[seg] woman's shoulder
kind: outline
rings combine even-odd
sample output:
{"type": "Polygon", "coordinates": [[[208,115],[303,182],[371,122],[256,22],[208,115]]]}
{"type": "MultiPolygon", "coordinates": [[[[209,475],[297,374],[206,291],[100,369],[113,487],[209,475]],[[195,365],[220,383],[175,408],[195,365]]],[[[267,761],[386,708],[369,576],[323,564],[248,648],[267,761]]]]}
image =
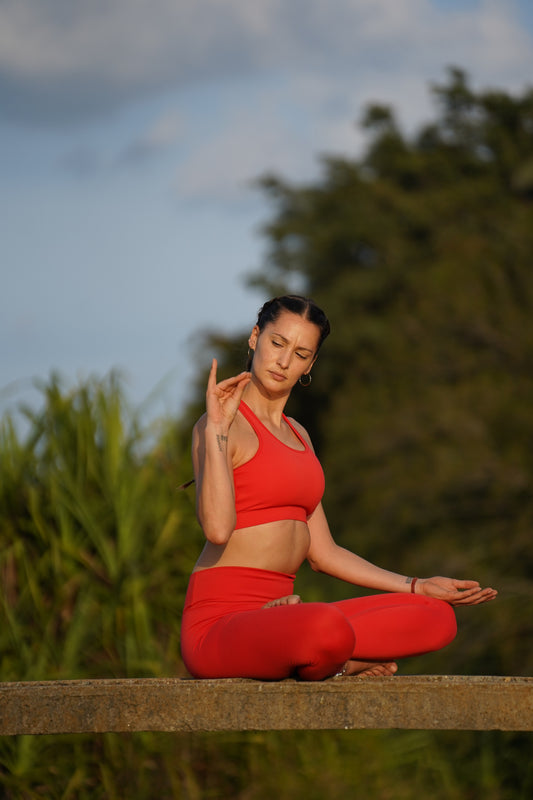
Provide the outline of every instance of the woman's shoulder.
{"type": "Polygon", "coordinates": [[[305,427],[295,419],[291,417],[287,417],[287,419],[291,425],[297,432],[307,443],[312,450],[313,448],[312,441],[305,427]]]}

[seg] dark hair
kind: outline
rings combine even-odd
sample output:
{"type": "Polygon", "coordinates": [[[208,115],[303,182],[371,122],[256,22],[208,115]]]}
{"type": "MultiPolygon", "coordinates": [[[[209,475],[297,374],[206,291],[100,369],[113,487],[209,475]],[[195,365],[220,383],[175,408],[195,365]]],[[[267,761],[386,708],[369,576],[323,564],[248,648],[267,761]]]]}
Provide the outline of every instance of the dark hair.
{"type": "MultiPolygon", "coordinates": [[[[330,324],[325,313],[316,304],[312,299],[297,295],[284,295],[272,299],[266,302],[259,311],[256,324],[260,332],[264,330],[267,324],[275,322],[284,310],[296,314],[316,325],[320,333],[317,349],[317,354],[323,342],[330,333],[330,324]]],[[[250,350],[246,367],[248,371],[251,367],[254,353],[250,350]]]]}

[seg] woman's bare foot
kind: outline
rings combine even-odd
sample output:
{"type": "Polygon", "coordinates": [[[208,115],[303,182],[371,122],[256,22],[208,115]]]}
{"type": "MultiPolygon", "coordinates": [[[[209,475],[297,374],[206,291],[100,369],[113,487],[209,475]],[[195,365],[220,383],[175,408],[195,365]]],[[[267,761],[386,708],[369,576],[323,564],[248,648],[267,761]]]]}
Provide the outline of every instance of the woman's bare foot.
{"type": "Polygon", "coordinates": [[[299,595],[294,594],[278,598],[273,600],[264,605],[263,608],[269,608],[286,605],[292,605],[296,604],[301,603],[301,599],[299,595]]]}
{"type": "Polygon", "coordinates": [[[398,667],[395,662],[386,662],[382,663],[359,661],[351,659],[347,661],[340,676],[344,676],[375,677],[389,677],[397,673],[398,667]]]}

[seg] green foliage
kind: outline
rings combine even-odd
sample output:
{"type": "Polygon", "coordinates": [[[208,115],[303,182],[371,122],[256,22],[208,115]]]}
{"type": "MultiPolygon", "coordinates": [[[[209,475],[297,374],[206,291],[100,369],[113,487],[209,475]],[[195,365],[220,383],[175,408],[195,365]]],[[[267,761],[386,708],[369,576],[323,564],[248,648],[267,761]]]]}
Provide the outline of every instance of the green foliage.
{"type": "MultiPolygon", "coordinates": [[[[117,377],[112,375],[103,382],[92,381],[65,392],[56,377],[42,387],[43,407],[39,412],[25,411],[30,428],[23,441],[8,416],[0,424],[0,653],[1,677],[3,681],[175,675],[185,674],[179,653],[179,622],[188,576],[198,553],[201,537],[190,498],[177,489],[192,470],[184,436],[175,424],[165,423],[157,432],[141,431],[136,417],[128,411],[117,377]]],[[[0,751],[0,780],[7,797],[121,797],[115,790],[91,795],[91,786],[114,786],[113,764],[128,758],[128,744],[102,749],[101,742],[62,746],[50,738],[22,737],[3,741],[0,751]],[[48,752],[59,754],[48,761],[48,752]]]]}
{"type": "MultiPolygon", "coordinates": [[[[533,441],[532,314],[533,91],[515,99],[499,91],[474,93],[461,70],[451,70],[447,84],[434,87],[437,117],[412,137],[404,136],[391,109],[373,105],[363,117],[369,145],[362,159],[325,158],[319,182],[297,187],[271,175],[261,182],[275,209],[264,231],[270,246],[265,270],[249,282],[266,295],[301,288],[326,308],[334,329],[314,370],[311,389],[296,388],[288,410],[310,430],[327,475],[326,509],[337,541],[391,569],[424,575],[439,573],[476,578],[501,590],[492,606],[458,610],[459,636],[445,651],[402,664],[402,671],[531,675],[530,622],[533,610],[533,558],[531,549],[533,441]]],[[[22,439],[8,416],[0,423],[0,659],[2,680],[183,675],[178,646],[180,612],[188,575],[202,543],[190,495],[176,488],[190,477],[189,439],[192,422],[204,409],[205,367],[198,373],[197,398],[181,419],[145,432],[127,406],[116,376],[66,391],[55,377],[42,388],[44,405],[38,413],[26,411],[30,432],[22,439]]],[[[530,797],[533,787],[529,736],[515,733],[343,732],[186,735],[152,734],[14,738],[0,742],[0,787],[8,800],[43,798],[235,798],[239,800],[368,797],[399,800],[429,793],[437,800],[485,797],[489,800],[530,797]]],[[[243,369],[248,330],[237,336],[205,334],[210,352],[219,356],[221,376],[243,369]]],[[[352,588],[302,569],[299,590],[308,599],[344,597],[352,588]]]]}
{"type": "Polygon", "coordinates": [[[241,800],[317,800],[367,796],[388,800],[407,800],[426,792],[437,800],[461,800],[483,796],[490,800],[529,800],[533,786],[533,768],[529,757],[530,737],[526,734],[494,732],[356,731],[299,731],[211,734],[111,734],[86,736],[22,737],[20,749],[23,755],[16,764],[1,760],[7,771],[0,769],[0,780],[5,800],[121,800],[126,797],[141,800],[218,800],[222,798],[241,800]]]}
{"type": "MultiPolygon", "coordinates": [[[[369,138],[367,152],[360,160],[325,158],[321,180],[310,185],[292,185],[271,175],[262,182],[275,211],[265,230],[270,246],[267,271],[252,278],[251,284],[269,294],[299,286],[327,310],[333,328],[314,369],[312,389],[295,391],[288,410],[310,430],[327,474],[325,506],[336,540],[388,568],[412,574],[449,574],[497,585],[501,598],[490,608],[460,613],[463,634],[451,650],[422,661],[424,668],[531,675],[533,656],[523,643],[529,640],[529,618],[533,610],[533,557],[530,545],[533,516],[532,474],[533,404],[533,276],[530,265],[533,248],[533,90],[516,99],[496,90],[475,94],[461,70],[453,69],[446,84],[434,88],[437,118],[411,137],[403,135],[390,108],[369,107],[363,120],[369,138]]],[[[304,589],[344,595],[351,589],[304,574],[304,589]]]]}
{"type": "Polygon", "coordinates": [[[119,384],[113,375],[106,383],[92,382],[64,394],[56,378],[43,388],[44,406],[38,413],[26,411],[31,427],[25,442],[20,442],[10,418],[3,419],[0,434],[0,569],[3,577],[0,609],[5,622],[0,629],[0,652],[3,680],[174,674],[178,664],[179,609],[198,542],[189,502],[177,492],[184,457],[177,452],[178,437],[170,428],[148,455],[143,450],[143,439],[136,421],[128,418],[119,384]]]}

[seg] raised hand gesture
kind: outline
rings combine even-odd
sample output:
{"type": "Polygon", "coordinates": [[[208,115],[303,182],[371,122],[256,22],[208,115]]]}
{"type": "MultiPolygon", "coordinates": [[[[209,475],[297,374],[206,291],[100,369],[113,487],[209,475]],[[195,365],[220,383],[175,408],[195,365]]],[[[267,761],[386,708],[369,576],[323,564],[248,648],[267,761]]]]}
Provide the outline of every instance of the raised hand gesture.
{"type": "Polygon", "coordinates": [[[416,592],[433,598],[444,600],[453,606],[467,606],[480,604],[494,599],[497,595],[497,591],[491,588],[482,588],[478,582],[470,580],[459,580],[438,576],[419,580],[416,585],[416,592]]]}
{"type": "Polygon", "coordinates": [[[206,406],[208,421],[215,425],[229,429],[237,412],[244,390],[251,379],[251,372],[243,372],[236,376],[217,382],[216,378],[217,368],[217,360],[213,359],[209,375],[206,394],[206,406]]]}

